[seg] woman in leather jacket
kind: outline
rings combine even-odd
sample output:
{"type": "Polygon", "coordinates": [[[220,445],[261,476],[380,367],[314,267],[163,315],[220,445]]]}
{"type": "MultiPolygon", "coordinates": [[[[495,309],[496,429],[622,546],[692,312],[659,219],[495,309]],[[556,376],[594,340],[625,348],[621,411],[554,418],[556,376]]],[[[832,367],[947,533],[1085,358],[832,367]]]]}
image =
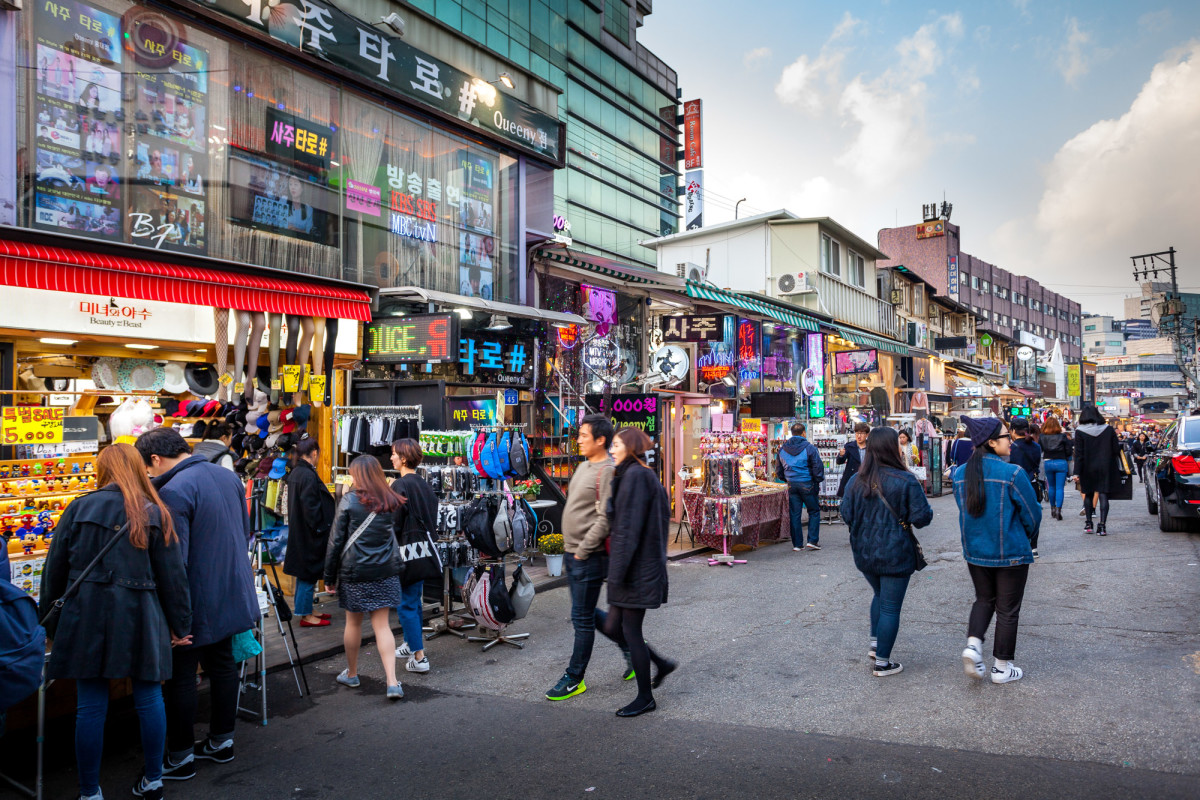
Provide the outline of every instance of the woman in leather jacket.
{"type": "Polygon", "coordinates": [[[406,501],[388,486],[378,460],[374,456],[362,455],[353,461],[349,469],[354,488],[343,497],[334,520],[326,555],[324,579],[328,590],[337,594],[340,606],[346,611],[344,638],[348,666],[335,680],[351,688],[361,685],[357,673],[363,615],[369,614],[387,681],[387,699],[399,701],[404,695],[396,675],[394,638],[389,622],[390,610],[401,603],[402,591],[399,577],[402,563],[396,535],[395,519],[406,501]]]}

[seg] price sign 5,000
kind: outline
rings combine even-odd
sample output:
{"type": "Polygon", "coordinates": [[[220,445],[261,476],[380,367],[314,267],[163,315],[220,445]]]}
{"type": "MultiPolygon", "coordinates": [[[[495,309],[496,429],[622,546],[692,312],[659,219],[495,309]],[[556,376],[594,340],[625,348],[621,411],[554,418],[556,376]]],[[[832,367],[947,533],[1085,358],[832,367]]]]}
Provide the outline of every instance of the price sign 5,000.
{"type": "Polygon", "coordinates": [[[4,445],[54,443],[63,442],[63,411],[62,407],[48,408],[33,408],[3,408],[2,427],[2,441],[4,445]]]}

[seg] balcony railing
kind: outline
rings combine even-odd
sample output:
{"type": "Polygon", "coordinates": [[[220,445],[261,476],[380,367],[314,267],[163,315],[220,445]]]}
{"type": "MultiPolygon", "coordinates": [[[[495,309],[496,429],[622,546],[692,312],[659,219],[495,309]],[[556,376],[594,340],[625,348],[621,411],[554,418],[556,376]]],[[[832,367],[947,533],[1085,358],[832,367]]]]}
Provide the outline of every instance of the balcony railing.
{"type": "Polygon", "coordinates": [[[822,310],[832,315],[835,319],[885,336],[907,340],[907,336],[900,337],[900,319],[892,305],[864,290],[847,284],[825,273],[817,272],[816,286],[822,310]]]}

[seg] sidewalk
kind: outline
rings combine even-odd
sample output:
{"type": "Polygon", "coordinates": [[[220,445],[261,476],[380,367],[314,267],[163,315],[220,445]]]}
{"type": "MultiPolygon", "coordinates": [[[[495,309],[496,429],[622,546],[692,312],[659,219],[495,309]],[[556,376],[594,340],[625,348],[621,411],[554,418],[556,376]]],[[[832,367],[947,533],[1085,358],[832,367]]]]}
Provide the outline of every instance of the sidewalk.
{"type": "MultiPolygon", "coordinates": [[[[335,597],[320,595],[316,599],[315,612],[331,614],[330,625],[316,628],[301,628],[298,617],[291,620],[301,663],[308,665],[343,653],[344,613],[339,607],[335,597]]],[[[284,637],[280,635],[275,616],[271,612],[264,623],[268,673],[289,669],[289,659],[284,637]]],[[[566,586],[566,576],[549,576],[543,556],[537,556],[522,565],[534,583],[536,591],[540,593],[566,586]]],[[[668,559],[674,561],[701,553],[709,549],[698,542],[692,544],[685,529],[677,544],[678,525],[672,523],[670,540],[668,544],[668,559]]],[[[427,602],[424,609],[424,618],[428,620],[442,614],[440,606],[427,602]]],[[[375,637],[369,622],[364,621],[362,638],[364,645],[373,644],[375,637]]],[[[464,608],[459,597],[453,598],[452,613],[462,612],[464,608]]],[[[396,623],[392,627],[398,643],[402,641],[400,624],[396,623]]],[[[288,636],[286,644],[292,643],[288,636]]]]}

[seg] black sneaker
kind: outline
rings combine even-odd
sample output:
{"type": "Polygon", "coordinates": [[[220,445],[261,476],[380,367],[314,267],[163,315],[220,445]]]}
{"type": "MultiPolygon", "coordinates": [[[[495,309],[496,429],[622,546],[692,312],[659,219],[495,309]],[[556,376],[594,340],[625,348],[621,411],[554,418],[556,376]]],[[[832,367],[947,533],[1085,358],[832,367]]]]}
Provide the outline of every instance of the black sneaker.
{"type": "Polygon", "coordinates": [[[197,742],[194,751],[195,758],[209,760],[218,763],[227,763],[232,761],[235,757],[232,740],[228,742],[220,748],[213,748],[210,740],[207,738],[201,742],[197,742]]]}
{"type": "Polygon", "coordinates": [[[555,686],[545,695],[546,699],[553,701],[561,701],[580,694],[586,691],[587,687],[582,679],[576,679],[565,673],[555,686]]]}
{"type": "Polygon", "coordinates": [[[146,798],[149,800],[161,800],[164,796],[164,791],[161,780],[157,788],[147,788],[144,774],[142,774],[132,788],[132,794],[136,796],[146,798]]]}
{"type": "Polygon", "coordinates": [[[877,665],[873,668],[872,675],[880,677],[897,674],[901,672],[903,668],[901,663],[890,662],[884,666],[877,665]]]}
{"type": "Polygon", "coordinates": [[[184,763],[178,764],[173,763],[169,755],[164,757],[163,766],[163,780],[184,781],[195,777],[196,773],[194,758],[186,760],[184,763]]]}
{"type": "Polygon", "coordinates": [[[664,664],[660,665],[653,677],[651,683],[651,688],[659,688],[666,677],[678,668],[678,663],[673,661],[664,660],[664,664]]]}
{"type": "Polygon", "coordinates": [[[1090,522],[1085,522],[1085,526],[1084,531],[1085,534],[1093,534],[1093,524],[1089,521],[1090,522]]]}

